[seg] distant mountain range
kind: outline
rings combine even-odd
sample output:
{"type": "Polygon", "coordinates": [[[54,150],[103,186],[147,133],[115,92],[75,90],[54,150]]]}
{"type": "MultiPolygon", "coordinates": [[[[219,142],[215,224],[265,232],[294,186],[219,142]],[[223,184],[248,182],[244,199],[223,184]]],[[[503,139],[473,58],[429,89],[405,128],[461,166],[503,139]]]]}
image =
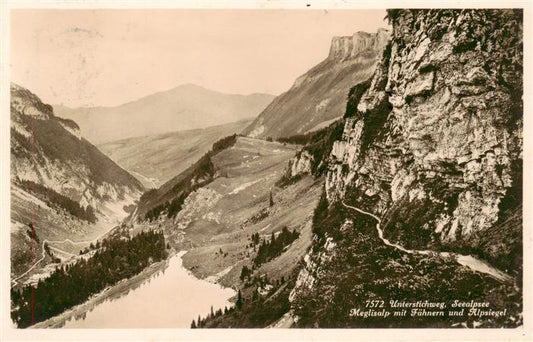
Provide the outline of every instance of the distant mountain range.
{"type": "Polygon", "coordinates": [[[389,34],[387,30],[380,29],[375,33],[357,32],[353,36],[333,37],[329,55],[326,59],[298,78],[291,89],[275,98],[272,102],[243,133],[251,137],[264,138],[268,137],[277,138],[301,134],[324,127],[344,114],[349,91],[352,87],[369,79],[373,73],[377,63],[388,40],[389,34]]]}
{"type": "Polygon", "coordinates": [[[54,105],[54,110],[57,116],[74,120],[79,124],[83,137],[96,144],[119,140],[133,137],[166,133],[176,131],[203,128],[256,117],[272,100],[275,96],[267,94],[256,94],[244,95],[226,94],[206,89],[197,85],[185,84],[167,91],[159,92],[125,104],[114,107],[69,108],[61,105],[54,105]]]}

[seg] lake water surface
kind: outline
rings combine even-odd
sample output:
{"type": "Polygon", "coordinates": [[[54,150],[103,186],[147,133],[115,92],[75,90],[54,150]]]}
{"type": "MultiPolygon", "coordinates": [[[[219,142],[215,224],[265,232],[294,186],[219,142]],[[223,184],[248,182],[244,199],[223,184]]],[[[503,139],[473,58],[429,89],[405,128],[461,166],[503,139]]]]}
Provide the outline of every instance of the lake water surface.
{"type": "Polygon", "coordinates": [[[136,289],[130,290],[128,294],[116,299],[106,301],[94,307],[92,311],[86,313],[85,318],[66,322],[64,328],[189,328],[192,320],[197,320],[199,313],[203,318],[209,313],[212,305],[215,311],[219,308],[229,307],[232,305],[228,300],[237,293],[232,289],[223,287],[195,277],[183,267],[181,257],[187,252],[182,252],[169,260],[169,265],[164,272],[154,276],[136,289]]]}

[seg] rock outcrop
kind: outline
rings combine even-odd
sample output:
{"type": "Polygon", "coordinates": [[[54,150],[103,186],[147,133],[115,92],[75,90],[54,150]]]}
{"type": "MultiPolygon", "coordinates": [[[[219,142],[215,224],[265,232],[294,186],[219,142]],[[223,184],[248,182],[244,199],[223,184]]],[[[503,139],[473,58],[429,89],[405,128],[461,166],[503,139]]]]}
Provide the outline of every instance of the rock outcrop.
{"type": "Polygon", "coordinates": [[[357,84],[365,81],[372,76],[377,62],[382,55],[382,51],[389,37],[389,32],[381,28],[375,33],[358,32],[352,36],[342,37],[334,37],[332,41],[329,56],[295,81],[291,89],[277,97],[271,103],[243,133],[251,137],[262,138],[270,137],[275,138],[286,137],[311,131],[322,123],[334,120],[342,116],[346,105],[346,97],[350,88],[357,84]]]}
{"type": "Polygon", "coordinates": [[[294,177],[307,174],[311,174],[312,171],[311,166],[314,159],[308,152],[304,150],[296,156],[290,159],[288,165],[286,172],[288,177],[294,177]]]}
{"type": "Polygon", "coordinates": [[[344,60],[356,57],[361,52],[368,49],[379,51],[386,45],[389,38],[389,35],[387,31],[383,29],[379,29],[376,34],[372,34],[365,32],[358,32],[351,36],[347,36],[333,37],[332,40],[328,59],[337,59],[344,60]]]}

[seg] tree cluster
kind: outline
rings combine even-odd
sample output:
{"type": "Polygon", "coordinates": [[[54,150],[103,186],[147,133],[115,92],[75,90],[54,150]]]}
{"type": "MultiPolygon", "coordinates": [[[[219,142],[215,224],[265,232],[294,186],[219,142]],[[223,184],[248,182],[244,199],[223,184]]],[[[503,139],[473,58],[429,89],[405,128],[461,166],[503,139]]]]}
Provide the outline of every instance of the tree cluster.
{"type": "Polygon", "coordinates": [[[273,231],[270,240],[264,239],[262,241],[259,245],[256,257],[253,260],[254,265],[258,266],[271,260],[275,258],[280,255],[283,251],[284,247],[289,245],[295,240],[299,237],[299,232],[295,231],[289,231],[285,226],[280,233],[276,236],[273,231]]]}
{"type": "Polygon", "coordinates": [[[195,322],[197,328],[263,328],[268,326],[273,323],[290,310],[290,304],[288,298],[291,291],[294,286],[298,270],[296,268],[286,283],[282,278],[277,282],[271,282],[274,286],[266,296],[259,296],[256,288],[253,289],[253,293],[246,298],[239,289],[236,302],[234,306],[224,311],[222,315],[217,315],[217,313],[208,316],[195,322]]]}
{"type": "Polygon", "coordinates": [[[219,140],[212,145],[211,153],[214,155],[215,154],[230,147],[234,146],[237,140],[237,136],[238,135],[234,134],[233,135],[225,137],[219,140]]]}
{"type": "Polygon", "coordinates": [[[260,245],[258,244],[262,241],[261,240],[260,236],[258,232],[251,234],[250,240],[252,241],[253,246],[260,245]]]}
{"type": "Polygon", "coordinates": [[[102,242],[101,247],[91,258],[80,260],[73,264],[59,267],[48,277],[34,285],[25,286],[19,291],[11,290],[12,308],[11,317],[18,327],[24,328],[38,322],[43,321],[87,300],[91,296],[114,284],[123,279],[128,278],[140,272],[151,263],[165,259],[167,255],[163,233],[150,231],[141,233],[131,238],[115,238],[107,239],[102,242]]]}
{"type": "Polygon", "coordinates": [[[220,309],[214,311],[212,306],[211,305],[211,310],[209,314],[204,318],[203,318],[199,315],[196,321],[193,318],[193,320],[190,327],[192,329],[201,328],[205,328],[207,323],[208,322],[214,319],[230,313],[234,311],[235,311],[235,307],[228,308],[226,307],[225,306],[224,310],[220,309]]]}
{"type": "Polygon", "coordinates": [[[97,220],[94,210],[91,206],[84,207],[80,206],[78,202],[74,201],[67,197],[58,193],[52,189],[31,181],[21,179],[20,184],[23,189],[33,194],[50,206],[57,206],[65,210],[72,215],[90,223],[95,223],[97,220]]]}
{"type": "MultiPolygon", "coordinates": [[[[211,158],[218,153],[234,145],[237,139],[237,135],[235,134],[219,140],[213,144],[211,150],[201,157],[195,164],[178,176],[180,178],[172,187],[170,191],[161,197],[169,197],[173,199],[153,206],[144,214],[144,219],[151,222],[159,217],[162,213],[166,213],[168,218],[172,218],[176,216],[182,208],[183,203],[189,194],[199,188],[211,182],[214,178],[216,170],[211,158]]],[[[141,196],[141,202],[149,201],[153,197],[158,195],[158,190],[150,190],[141,196]]]]}
{"type": "Polygon", "coordinates": [[[244,225],[250,224],[254,224],[259,222],[263,220],[269,216],[269,212],[267,208],[264,208],[258,212],[253,216],[244,221],[244,225]]]}
{"type": "Polygon", "coordinates": [[[151,222],[159,217],[162,212],[166,212],[167,218],[174,218],[181,210],[184,202],[188,195],[188,193],[182,193],[172,200],[165,203],[157,206],[148,211],[145,216],[145,219],[151,222]]]}
{"type": "Polygon", "coordinates": [[[252,273],[252,270],[245,265],[244,265],[241,270],[240,279],[242,281],[250,277],[252,273]]]}
{"type": "Polygon", "coordinates": [[[35,231],[32,222],[30,222],[26,225],[28,225],[29,229],[26,230],[26,233],[29,238],[37,243],[40,243],[40,239],[38,235],[35,231]]]}

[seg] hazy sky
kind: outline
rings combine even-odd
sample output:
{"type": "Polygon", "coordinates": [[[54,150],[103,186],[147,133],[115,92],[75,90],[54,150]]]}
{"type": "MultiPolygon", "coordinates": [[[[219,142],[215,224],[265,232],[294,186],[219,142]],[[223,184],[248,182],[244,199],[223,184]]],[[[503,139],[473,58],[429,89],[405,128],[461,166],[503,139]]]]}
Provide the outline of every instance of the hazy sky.
{"type": "Polygon", "coordinates": [[[358,31],[374,32],[380,27],[387,27],[384,10],[123,10],[12,10],[11,15],[11,80],[28,88],[48,103],[75,106],[117,105],[159,91],[167,90],[184,83],[192,83],[223,92],[245,94],[259,92],[278,94],[287,90],[296,78],[326,57],[333,36],[350,35],[358,31]]]}

